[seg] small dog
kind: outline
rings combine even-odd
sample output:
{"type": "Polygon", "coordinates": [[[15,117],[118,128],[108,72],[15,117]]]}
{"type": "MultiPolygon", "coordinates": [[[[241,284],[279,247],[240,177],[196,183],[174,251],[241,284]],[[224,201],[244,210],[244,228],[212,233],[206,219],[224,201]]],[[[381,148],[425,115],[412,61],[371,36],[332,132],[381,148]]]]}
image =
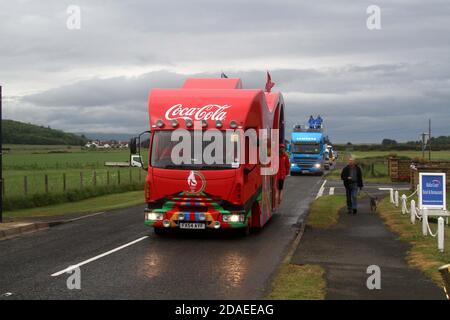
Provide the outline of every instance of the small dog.
{"type": "Polygon", "coordinates": [[[370,207],[372,212],[376,212],[377,211],[378,199],[377,197],[368,196],[370,197],[370,207]]]}
{"type": "Polygon", "coordinates": [[[370,207],[372,212],[376,212],[377,211],[378,201],[378,197],[370,195],[368,192],[364,191],[363,192],[369,197],[370,201],[370,207]]]}

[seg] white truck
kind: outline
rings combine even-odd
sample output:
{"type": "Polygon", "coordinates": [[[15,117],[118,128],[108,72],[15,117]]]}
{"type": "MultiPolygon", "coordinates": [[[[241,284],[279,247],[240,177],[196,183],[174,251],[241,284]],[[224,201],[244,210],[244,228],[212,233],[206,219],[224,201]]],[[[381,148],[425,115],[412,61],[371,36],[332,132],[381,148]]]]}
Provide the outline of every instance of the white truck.
{"type": "Polygon", "coordinates": [[[114,162],[108,161],[104,163],[105,166],[114,167],[142,167],[142,160],[140,155],[136,154],[132,154],[131,156],[130,154],[130,160],[127,162],[114,162]]]}

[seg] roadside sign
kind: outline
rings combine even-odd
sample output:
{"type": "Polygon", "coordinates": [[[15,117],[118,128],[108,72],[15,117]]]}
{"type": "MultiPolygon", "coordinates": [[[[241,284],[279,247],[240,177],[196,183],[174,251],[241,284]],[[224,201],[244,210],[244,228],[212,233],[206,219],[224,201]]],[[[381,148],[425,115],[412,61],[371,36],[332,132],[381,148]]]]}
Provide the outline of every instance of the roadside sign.
{"type": "Polygon", "coordinates": [[[419,207],[422,209],[435,209],[446,210],[446,173],[425,173],[421,172],[423,173],[419,173],[419,207]]]}

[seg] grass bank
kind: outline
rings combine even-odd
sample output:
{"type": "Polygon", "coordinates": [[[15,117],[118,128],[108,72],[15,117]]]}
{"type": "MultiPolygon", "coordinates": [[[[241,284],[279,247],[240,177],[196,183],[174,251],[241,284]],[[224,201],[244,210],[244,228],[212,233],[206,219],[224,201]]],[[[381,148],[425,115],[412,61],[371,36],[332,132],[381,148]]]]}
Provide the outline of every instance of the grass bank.
{"type": "Polygon", "coordinates": [[[274,282],[273,290],[267,297],[267,299],[282,300],[323,300],[325,297],[325,290],[326,284],[324,278],[324,270],[320,266],[314,265],[305,265],[283,264],[274,282]]]}
{"type": "Polygon", "coordinates": [[[144,202],[144,196],[142,191],[134,191],[130,192],[127,192],[116,194],[102,196],[75,202],[49,206],[13,211],[8,211],[4,212],[5,220],[14,220],[29,219],[35,217],[47,217],[67,215],[78,213],[81,214],[85,214],[128,207],[145,203],[144,202]]]}
{"type": "MultiPolygon", "coordinates": [[[[324,300],[326,291],[325,271],[320,265],[298,265],[287,263],[283,263],[272,283],[272,290],[267,296],[268,299],[293,300],[324,300]]],[[[306,225],[311,228],[329,228],[333,226],[338,222],[339,216],[339,212],[346,204],[345,196],[339,195],[332,195],[330,196],[324,196],[317,199],[312,203],[309,214],[306,221],[306,225]]]]}
{"type": "MultiPolygon", "coordinates": [[[[384,220],[388,227],[394,232],[399,235],[399,239],[410,243],[412,246],[407,256],[407,261],[409,265],[419,269],[439,285],[442,286],[442,279],[438,271],[439,267],[450,262],[450,235],[449,228],[445,226],[445,246],[446,250],[444,253],[440,253],[437,248],[437,239],[430,236],[424,237],[422,234],[420,221],[417,221],[414,225],[410,223],[409,215],[402,215],[399,208],[395,208],[389,201],[389,198],[385,198],[380,203],[378,207],[378,211],[380,215],[384,220]]],[[[430,226],[434,233],[437,228],[437,224],[433,222],[430,226]]]]}
{"type": "Polygon", "coordinates": [[[85,187],[82,189],[75,189],[57,193],[48,193],[36,194],[28,196],[17,196],[6,198],[3,203],[3,209],[6,211],[13,211],[22,209],[42,207],[47,206],[64,203],[73,203],[82,200],[106,195],[115,194],[132,191],[143,190],[143,183],[133,183],[135,184],[119,185],[113,185],[90,187],[85,187]]]}
{"type": "Polygon", "coordinates": [[[326,195],[328,196],[323,196],[317,199],[312,203],[309,214],[306,221],[306,225],[313,228],[318,228],[325,229],[331,227],[336,224],[339,218],[339,211],[346,206],[346,199],[344,195],[326,195]]]}

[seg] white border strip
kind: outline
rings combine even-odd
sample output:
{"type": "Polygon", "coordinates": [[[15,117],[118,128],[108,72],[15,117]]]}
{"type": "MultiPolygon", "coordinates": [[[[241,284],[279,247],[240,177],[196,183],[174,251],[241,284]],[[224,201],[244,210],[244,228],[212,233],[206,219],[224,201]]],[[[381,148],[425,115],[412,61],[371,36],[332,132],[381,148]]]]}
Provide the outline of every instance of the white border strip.
{"type": "Polygon", "coordinates": [[[91,258],[74,265],[72,265],[62,270],[55,273],[51,274],[52,277],[56,277],[62,274],[66,273],[75,269],[81,266],[89,263],[116,252],[143,240],[149,237],[150,236],[145,236],[140,238],[123,245],[111,250],[91,258]]]}
{"type": "Polygon", "coordinates": [[[315,199],[317,199],[322,196],[324,191],[324,187],[327,181],[328,180],[324,180],[324,181],[319,190],[317,194],[315,199]]]}

